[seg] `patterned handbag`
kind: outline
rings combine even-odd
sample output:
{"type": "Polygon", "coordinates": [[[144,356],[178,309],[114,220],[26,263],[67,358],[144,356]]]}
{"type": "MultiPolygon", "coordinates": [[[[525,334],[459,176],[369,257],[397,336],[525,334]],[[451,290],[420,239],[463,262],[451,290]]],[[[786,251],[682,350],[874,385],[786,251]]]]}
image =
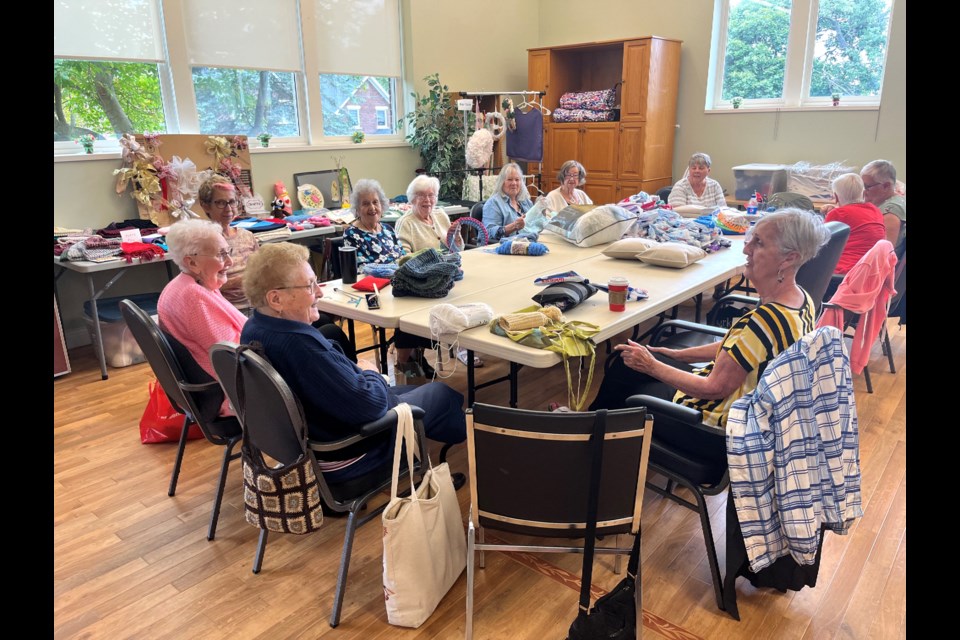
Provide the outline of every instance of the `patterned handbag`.
{"type": "Polygon", "coordinates": [[[272,469],[266,464],[260,451],[249,445],[245,438],[241,449],[244,489],[245,519],[249,524],[268,531],[299,534],[305,534],[319,529],[324,521],[318,484],[311,462],[306,454],[290,465],[272,469]]]}

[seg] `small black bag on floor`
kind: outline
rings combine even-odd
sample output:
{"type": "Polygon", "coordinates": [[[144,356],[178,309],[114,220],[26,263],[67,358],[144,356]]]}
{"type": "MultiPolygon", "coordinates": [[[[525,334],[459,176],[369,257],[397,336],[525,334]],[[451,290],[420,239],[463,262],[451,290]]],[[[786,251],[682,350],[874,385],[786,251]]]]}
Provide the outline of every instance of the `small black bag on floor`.
{"type": "Polygon", "coordinates": [[[636,576],[639,565],[640,533],[636,536],[629,560],[627,575],[614,589],[596,601],[593,608],[589,607],[593,559],[595,550],[596,528],[606,411],[602,409],[597,411],[597,419],[592,436],[593,456],[591,473],[580,599],[578,615],[569,628],[567,640],[636,640],[636,576]]]}

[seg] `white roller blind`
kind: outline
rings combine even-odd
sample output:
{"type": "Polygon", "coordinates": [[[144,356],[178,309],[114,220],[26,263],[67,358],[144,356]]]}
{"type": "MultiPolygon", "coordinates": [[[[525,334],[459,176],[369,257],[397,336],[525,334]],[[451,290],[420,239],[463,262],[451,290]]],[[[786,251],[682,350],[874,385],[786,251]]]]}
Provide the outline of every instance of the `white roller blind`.
{"type": "Polygon", "coordinates": [[[184,15],[188,60],[191,66],[208,66],[281,71],[299,71],[301,67],[299,25],[296,0],[244,0],[240,2],[225,0],[184,0],[184,15]]]}
{"type": "Polygon", "coordinates": [[[54,0],[54,56],[60,58],[80,58],[160,62],[164,60],[158,0],[54,0]]]}
{"type": "Polygon", "coordinates": [[[320,73],[328,73],[381,76],[401,76],[400,21],[397,0],[313,0],[316,30],[315,37],[320,73]]]}

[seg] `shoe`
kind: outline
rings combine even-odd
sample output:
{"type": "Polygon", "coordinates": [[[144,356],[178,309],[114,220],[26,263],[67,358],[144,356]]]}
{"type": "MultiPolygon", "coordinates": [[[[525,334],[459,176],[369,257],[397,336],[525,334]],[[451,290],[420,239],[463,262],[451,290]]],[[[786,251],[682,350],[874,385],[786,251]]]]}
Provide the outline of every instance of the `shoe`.
{"type": "Polygon", "coordinates": [[[466,476],[462,473],[456,472],[451,475],[451,479],[452,479],[455,490],[458,490],[466,484],[466,476]]]}
{"type": "MultiPolygon", "coordinates": [[[[459,349],[456,356],[459,361],[465,365],[469,364],[467,361],[468,351],[465,349],[459,349]]],[[[474,367],[479,368],[484,366],[484,363],[480,357],[475,355],[474,358],[474,367]]]]}
{"type": "Polygon", "coordinates": [[[570,408],[565,405],[561,405],[556,402],[551,402],[548,406],[548,411],[553,412],[563,412],[561,413],[571,412],[570,408]]]}
{"type": "Polygon", "coordinates": [[[435,370],[427,361],[424,355],[421,354],[419,361],[419,365],[423,371],[425,379],[431,380],[435,378],[436,374],[435,370]]]}

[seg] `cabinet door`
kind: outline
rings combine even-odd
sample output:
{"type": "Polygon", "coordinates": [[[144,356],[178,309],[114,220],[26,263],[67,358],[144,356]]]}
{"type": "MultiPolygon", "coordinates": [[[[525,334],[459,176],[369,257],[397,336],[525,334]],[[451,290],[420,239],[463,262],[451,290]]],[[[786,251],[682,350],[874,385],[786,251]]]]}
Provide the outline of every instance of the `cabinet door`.
{"type": "Polygon", "coordinates": [[[619,127],[619,123],[612,122],[608,123],[582,123],[580,156],[576,158],[586,167],[588,180],[594,178],[612,180],[616,180],[617,170],[619,127]]]}
{"type": "Polygon", "coordinates": [[[622,122],[620,128],[618,171],[619,180],[629,180],[638,181],[643,178],[644,136],[645,123],[638,121],[622,122]]]}
{"type": "Polygon", "coordinates": [[[548,175],[555,176],[559,171],[563,163],[572,159],[578,160],[587,167],[588,175],[591,169],[586,163],[585,159],[581,157],[581,124],[577,123],[550,124],[548,128],[550,141],[548,145],[549,157],[545,157],[546,171],[548,175]]]}
{"type": "Polygon", "coordinates": [[[592,200],[594,204],[599,205],[616,203],[622,198],[618,196],[617,189],[617,183],[609,180],[591,180],[588,174],[588,181],[582,188],[592,200]]]}
{"type": "Polygon", "coordinates": [[[549,51],[531,51],[528,55],[528,90],[535,91],[547,91],[548,87],[549,71],[549,51]]]}
{"type": "MultiPolygon", "coordinates": [[[[619,181],[618,194],[619,201],[630,196],[635,195],[642,191],[643,189],[642,183],[638,181],[624,181],[620,182],[619,181]]],[[[649,195],[653,195],[651,192],[649,195]]]]}
{"type": "Polygon", "coordinates": [[[647,90],[648,92],[650,49],[649,40],[629,41],[624,45],[623,80],[621,98],[621,120],[638,119],[642,120],[646,119],[647,90]]]}

